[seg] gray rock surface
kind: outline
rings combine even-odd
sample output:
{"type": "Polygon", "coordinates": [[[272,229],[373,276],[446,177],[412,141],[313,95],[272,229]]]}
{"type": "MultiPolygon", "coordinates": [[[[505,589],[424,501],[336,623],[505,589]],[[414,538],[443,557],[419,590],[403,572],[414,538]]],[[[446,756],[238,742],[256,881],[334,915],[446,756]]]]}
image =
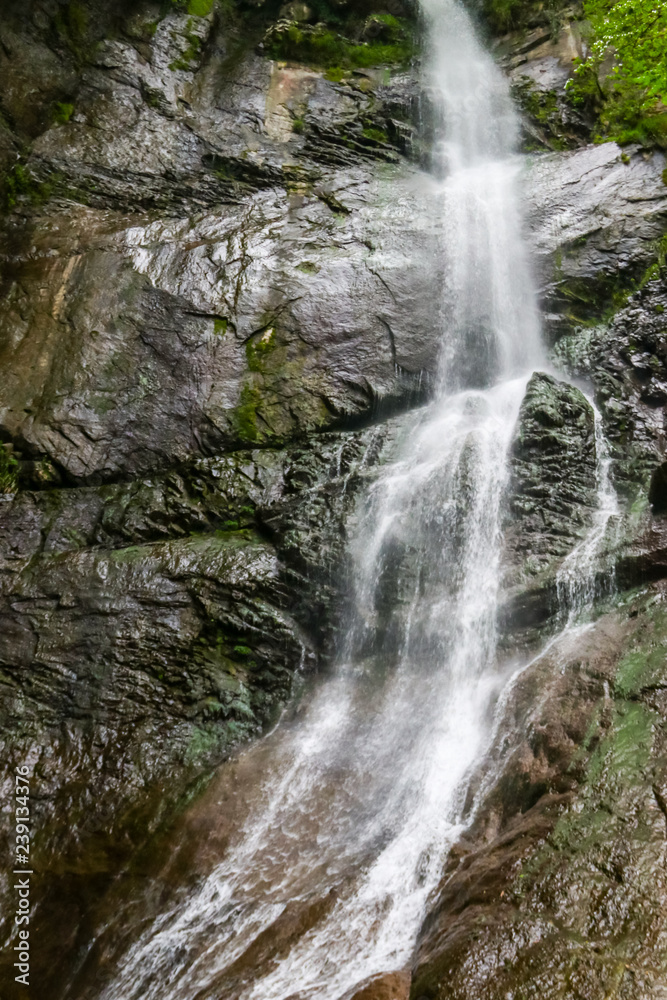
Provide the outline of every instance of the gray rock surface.
{"type": "Polygon", "coordinates": [[[622,150],[612,142],[575,151],[534,157],[527,175],[526,188],[530,237],[535,253],[547,331],[553,339],[583,323],[589,323],[613,312],[623,300],[624,293],[636,286],[660,254],[660,244],[667,222],[667,190],[662,177],[666,161],[663,153],[644,154],[632,146],[622,150]]]}
{"type": "Polygon", "coordinates": [[[505,533],[505,593],[501,618],[515,645],[518,639],[517,630],[544,625],[557,610],[558,602],[555,590],[556,573],[564,558],[583,537],[590,527],[597,504],[597,462],[594,413],[590,404],[578,389],[545,373],[536,373],[529,380],[510,454],[510,482],[508,490],[505,533]]]}
{"type": "MultiPolygon", "coordinates": [[[[359,496],[391,452],[407,411],[427,398],[441,334],[442,234],[436,184],[427,172],[434,111],[415,73],[373,69],[333,82],[318,68],[273,62],[254,47],[266,28],[260,3],[253,37],[243,38],[226,12],[201,18],[148,6],[95,24],[87,50],[74,25],[41,3],[34,19],[0,25],[0,169],[4,170],[0,304],[0,435],[12,451],[0,447],[0,717],[6,780],[17,761],[33,763],[41,792],[35,806],[38,850],[55,899],[60,878],[84,888],[62,954],[81,954],[79,933],[105,884],[139,856],[171,810],[184,807],[189,780],[274,720],[304,674],[329,662],[345,608],[347,535],[359,496]]],[[[544,661],[527,676],[512,707],[512,754],[480,813],[477,842],[456,850],[424,933],[414,975],[414,997],[497,996],[534,982],[541,996],[568,997],[560,972],[573,952],[584,955],[583,994],[608,996],[608,961],[649,963],[648,953],[601,935],[604,962],[582,937],[593,919],[623,929],[630,906],[643,907],[642,932],[658,948],[660,784],[663,677],[629,680],[624,657],[659,657],[666,625],[640,600],[595,631],[581,656],[544,661]],[[547,840],[563,816],[611,814],[608,832],[581,826],[581,845],[547,840]],[[636,742],[651,749],[627,763],[624,722],[639,705],[657,736],[649,742],[643,714],[636,742]],[[517,864],[529,858],[532,896],[519,892],[517,864]],[[585,772],[597,745],[606,747],[601,771],[585,772]],[[516,982],[504,977],[505,959],[518,969],[516,982]],[[571,915],[568,881],[577,886],[571,915]]],[[[617,558],[619,587],[664,578],[667,562],[659,474],[665,460],[664,233],[667,216],[664,157],[608,144],[535,156],[523,177],[528,229],[558,366],[591,383],[612,444],[615,478],[630,506],[617,558]]],[[[555,573],[592,518],[595,502],[593,412],[580,390],[540,372],[530,380],[514,442],[507,510],[503,624],[506,642],[532,642],[553,624],[555,573]]],[[[556,41],[540,22],[504,52],[515,83],[527,76],[542,93],[563,86],[576,41],[570,27],[556,41]]],[[[563,133],[561,105],[559,123],[538,122],[542,146],[563,133]]],[[[582,143],[581,122],[564,122],[573,146],[582,143]]]]}

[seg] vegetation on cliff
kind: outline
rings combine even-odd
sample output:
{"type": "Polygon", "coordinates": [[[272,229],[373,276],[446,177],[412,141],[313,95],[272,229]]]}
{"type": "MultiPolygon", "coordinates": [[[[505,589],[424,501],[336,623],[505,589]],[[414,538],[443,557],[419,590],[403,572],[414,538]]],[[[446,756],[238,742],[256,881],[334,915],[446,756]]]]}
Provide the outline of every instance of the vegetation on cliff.
{"type": "MultiPolygon", "coordinates": [[[[578,32],[584,40],[583,57],[577,60],[575,74],[566,87],[565,102],[589,122],[591,138],[596,142],[615,141],[622,145],[635,142],[650,147],[667,147],[667,9],[653,0],[585,0],[579,14],[578,32]]],[[[484,0],[481,8],[484,21],[494,36],[546,27],[555,42],[562,29],[572,19],[573,13],[561,0],[549,0],[541,5],[529,0],[484,0]]],[[[532,108],[527,109],[532,118],[549,119],[555,109],[556,94],[548,91],[535,115],[532,108]]],[[[552,148],[564,148],[552,142],[552,148]]]]}
{"type": "Polygon", "coordinates": [[[594,137],[598,141],[613,139],[622,144],[636,142],[667,147],[667,9],[651,0],[585,0],[584,13],[591,26],[590,51],[581,62],[568,90],[574,103],[592,108],[597,114],[598,124],[594,137]]]}

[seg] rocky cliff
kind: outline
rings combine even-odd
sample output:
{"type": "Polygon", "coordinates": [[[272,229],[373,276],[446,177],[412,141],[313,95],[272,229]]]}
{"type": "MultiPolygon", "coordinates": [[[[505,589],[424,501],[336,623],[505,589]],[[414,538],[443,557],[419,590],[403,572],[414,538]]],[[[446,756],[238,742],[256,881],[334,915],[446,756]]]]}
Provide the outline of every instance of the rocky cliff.
{"type": "MultiPolygon", "coordinates": [[[[1,296],[0,301],[0,709],[6,782],[20,762],[34,768],[40,941],[35,970],[54,998],[99,959],[89,945],[117,902],[117,874],[136,879],[181,812],[232,748],[270,726],[307,675],[326,668],[345,611],[348,531],[360,497],[430,392],[440,337],[443,233],[428,170],[439,123],[418,67],[420,20],[411,3],[119,3],[37,0],[10,4],[0,29],[1,296]]],[[[667,982],[664,745],[667,722],[664,594],[667,560],[664,404],[667,398],[664,154],[657,148],[589,144],[592,126],[564,91],[582,40],[576,9],[564,11],[555,26],[539,14],[495,43],[524,108],[529,229],[554,367],[529,383],[514,442],[507,512],[503,651],[537,650],[558,623],[558,571],[595,517],[598,450],[593,399],[610,445],[611,473],[622,502],[600,562],[598,607],[577,643],[550,649],[517,678],[503,711],[505,740],[493,750],[499,784],[471,792],[471,830],[453,852],[421,937],[412,975],[412,998],[659,997],[667,982]]]]}

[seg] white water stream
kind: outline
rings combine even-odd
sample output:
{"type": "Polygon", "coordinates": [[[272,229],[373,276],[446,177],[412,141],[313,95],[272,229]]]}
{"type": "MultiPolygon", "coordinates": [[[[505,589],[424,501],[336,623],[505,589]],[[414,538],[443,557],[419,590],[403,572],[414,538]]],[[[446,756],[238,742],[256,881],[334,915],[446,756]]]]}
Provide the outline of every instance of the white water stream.
{"type": "MultiPolygon", "coordinates": [[[[224,858],[196,891],[156,920],[127,954],[121,971],[103,993],[104,1000],[289,1000],[339,1000],[372,974],[402,969],[409,963],[429,894],[438,883],[449,844],[460,834],[467,777],[487,750],[494,708],[504,682],[496,668],[496,611],[500,571],[501,503],[506,482],[508,451],[529,373],[544,365],[534,295],[522,239],[513,150],[517,126],[505,79],[477,41],[467,13],[452,0],[422,0],[431,40],[429,79],[442,104],[443,132],[438,148],[448,281],[444,300],[440,384],[435,401],[418,415],[403,451],[375,483],[358,518],[355,543],[357,613],[334,674],[315,691],[304,718],[274,734],[269,769],[250,812],[224,858]],[[261,962],[262,937],[313,900],[322,908],[276,956],[261,962]]],[[[578,574],[575,555],[562,585],[578,574]]]]}

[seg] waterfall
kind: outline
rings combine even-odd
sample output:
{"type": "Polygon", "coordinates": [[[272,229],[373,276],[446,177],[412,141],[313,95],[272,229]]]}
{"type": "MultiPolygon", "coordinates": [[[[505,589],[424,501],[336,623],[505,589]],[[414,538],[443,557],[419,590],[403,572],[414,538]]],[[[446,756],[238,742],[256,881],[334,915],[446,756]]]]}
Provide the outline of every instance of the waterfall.
{"type": "Polygon", "coordinates": [[[522,235],[515,179],[520,165],[513,152],[517,126],[505,79],[477,40],[467,12],[452,0],[422,0],[429,33],[428,83],[441,110],[442,128],[434,151],[445,231],[447,279],[441,307],[442,343],[437,390],[433,402],[411,418],[403,449],[373,484],[357,516],[353,539],[356,612],[332,675],[315,689],[305,715],[271,735],[270,761],[246,818],[224,857],[204,883],[160,916],[126,955],[123,968],[102,994],[104,1000],[219,1000],[340,1000],[371,975],[408,966],[429,895],[438,883],[449,845],[460,835],[467,776],[487,749],[494,705],[505,681],[496,666],[496,612],[501,560],[501,504],[507,476],[507,455],[528,378],[543,362],[535,300],[522,235]],[[262,941],[295,914],[304,924],[275,957],[262,960],[262,941]]]}
{"type": "Polygon", "coordinates": [[[572,625],[583,610],[592,605],[596,597],[613,589],[613,568],[600,566],[609,527],[620,514],[619,502],[611,478],[612,460],[608,443],[604,435],[602,417],[593,400],[588,399],[594,413],[597,494],[597,505],[591,527],[584,537],[563,560],[556,579],[559,609],[566,618],[567,625],[572,625]],[[602,576],[602,586],[598,580],[602,576]]]}

